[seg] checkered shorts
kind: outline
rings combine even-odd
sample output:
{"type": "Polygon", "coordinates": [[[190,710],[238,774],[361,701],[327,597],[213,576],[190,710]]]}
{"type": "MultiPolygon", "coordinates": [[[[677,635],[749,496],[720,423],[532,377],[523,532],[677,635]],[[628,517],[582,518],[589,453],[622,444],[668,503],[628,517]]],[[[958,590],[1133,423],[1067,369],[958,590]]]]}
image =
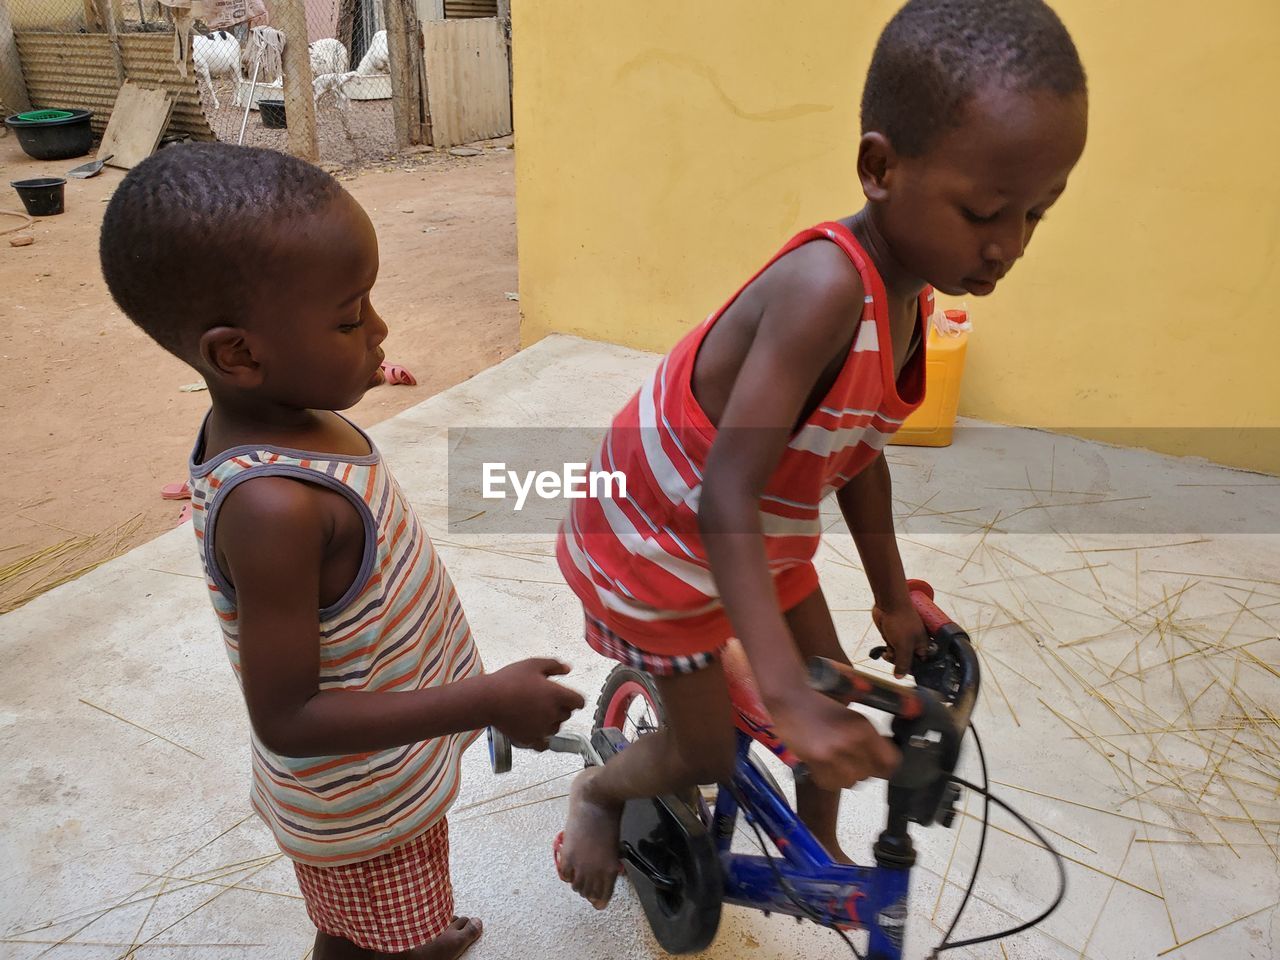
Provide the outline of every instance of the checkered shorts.
{"type": "Polygon", "coordinates": [[[441,934],[454,919],[454,902],[449,870],[448,822],[443,818],[419,837],[372,860],[335,867],[318,867],[295,862],[294,866],[310,919],[321,932],[347,940],[364,949],[382,953],[401,953],[429,943],[441,934]]]}
{"type": "Polygon", "coordinates": [[[669,656],[652,653],[637,647],[615,633],[601,621],[587,613],[585,631],[586,641],[596,652],[627,665],[656,676],[665,676],[694,673],[712,664],[717,658],[720,649],[684,656],[669,656]]]}

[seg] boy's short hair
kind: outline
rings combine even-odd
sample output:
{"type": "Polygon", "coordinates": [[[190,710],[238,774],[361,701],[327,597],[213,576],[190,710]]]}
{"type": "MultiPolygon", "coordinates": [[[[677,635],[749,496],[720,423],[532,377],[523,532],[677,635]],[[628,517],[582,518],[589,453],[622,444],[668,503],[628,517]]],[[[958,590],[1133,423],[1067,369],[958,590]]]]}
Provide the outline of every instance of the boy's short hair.
{"type": "Polygon", "coordinates": [[[867,77],[861,105],[863,133],[878,131],[888,138],[896,151],[906,156],[922,156],[931,146],[937,136],[961,123],[964,105],[988,83],[1017,91],[1049,91],[1063,96],[1086,91],[1086,76],[1071,36],[1053,10],[1042,0],[909,0],[889,22],[877,43],[867,77]]]}
{"type": "Polygon", "coordinates": [[[100,262],[109,291],[126,315],[164,348],[190,363],[195,360],[200,335],[217,325],[239,325],[261,285],[273,282],[272,255],[281,238],[280,227],[316,213],[341,194],[342,188],[332,176],[309,163],[275,151],[213,143],[166,147],[131,170],[117,189],[106,210],[100,236],[100,262]]]}

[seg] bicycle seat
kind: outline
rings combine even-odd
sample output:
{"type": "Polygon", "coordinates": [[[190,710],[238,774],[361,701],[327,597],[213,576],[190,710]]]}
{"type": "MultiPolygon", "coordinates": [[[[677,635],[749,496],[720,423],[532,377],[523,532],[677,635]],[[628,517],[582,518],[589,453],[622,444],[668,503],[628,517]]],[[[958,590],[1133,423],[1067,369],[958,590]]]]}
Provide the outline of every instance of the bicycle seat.
{"type": "Polygon", "coordinates": [[[734,710],[735,724],[738,729],[765,747],[790,766],[796,766],[798,761],[775,734],[772,719],[761,697],[745,652],[738,640],[730,639],[721,652],[721,662],[726,678],[730,700],[734,710]]]}

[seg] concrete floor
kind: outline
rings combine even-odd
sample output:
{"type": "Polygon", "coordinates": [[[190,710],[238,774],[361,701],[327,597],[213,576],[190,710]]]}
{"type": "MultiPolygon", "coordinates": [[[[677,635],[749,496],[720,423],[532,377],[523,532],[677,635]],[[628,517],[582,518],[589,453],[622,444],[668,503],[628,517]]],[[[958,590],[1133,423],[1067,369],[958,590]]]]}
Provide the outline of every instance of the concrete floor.
{"type": "MultiPolygon", "coordinates": [[[[1280,951],[1277,723],[1280,598],[1280,501],[1274,479],[1039,433],[969,424],[949,449],[892,448],[903,551],[911,574],[933,580],[941,598],[982,647],[987,683],[976,715],[999,794],[1050,831],[1069,862],[1069,900],[1040,930],[952,955],[999,958],[1272,958],[1280,951]]],[[[246,719],[206,599],[189,528],[174,531],[1,619],[0,801],[7,813],[0,849],[0,957],[304,959],[313,936],[288,867],[247,807],[246,719]]],[[[566,338],[553,338],[377,427],[372,433],[436,538],[491,667],[531,654],[553,654],[573,663],[572,685],[594,692],[610,666],[581,643],[579,608],[559,580],[547,534],[475,536],[447,530],[446,427],[602,425],[652,368],[654,356],[566,338]]],[[[467,754],[463,792],[451,816],[458,907],[487,921],[476,958],[636,958],[660,955],[629,890],[599,915],[556,882],[549,855],[573,765],[566,757],[517,754],[515,771],[495,779],[479,747],[467,754]]],[[[1052,865],[998,816],[979,883],[961,932],[971,937],[1032,915],[1054,892],[1052,865]]],[[[907,957],[924,957],[955,909],[979,836],[975,822],[961,818],[955,830],[920,829],[907,957]]],[[[829,932],[729,907],[709,958],[842,957],[846,950],[829,932]]],[[[826,594],[850,652],[866,655],[869,593],[847,535],[836,528],[819,554],[826,594]]],[[[870,784],[847,797],[842,824],[847,850],[864,859],[882,816],[882,788],[870,784]]],[[[976,777],[971,751],[963,770],[976,777]]]]}

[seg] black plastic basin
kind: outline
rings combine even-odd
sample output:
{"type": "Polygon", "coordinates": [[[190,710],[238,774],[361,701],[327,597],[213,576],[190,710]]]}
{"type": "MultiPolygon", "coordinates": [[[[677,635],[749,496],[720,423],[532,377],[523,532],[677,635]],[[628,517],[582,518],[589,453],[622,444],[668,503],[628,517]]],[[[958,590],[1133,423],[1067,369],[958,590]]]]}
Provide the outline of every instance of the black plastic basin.
{"type": "Polygon", "coordinates": [[[65,178],[45,177],[10,182],[12,183],[29,215],[36,217],[57,215],[64,212],[64,194],[65,178]]]}
{"type": "Polygon", "coordinates": [[[258,103],[261,120],[264,127],[275,129],[283,129],[287,127],[285,105],[283,100],[262,99],[258,103]]]}
{"type": "Polygon", "coordinates": [[[81,156],[88,153],[92,146],[93,138],[90,124],[91,110],[71,110],[71,116],[48,120],[24,120],[17,114],[8,117],[4,122],[16,135],[20,145],[27,155],[38,160],[58,160],[81,156]]]}

